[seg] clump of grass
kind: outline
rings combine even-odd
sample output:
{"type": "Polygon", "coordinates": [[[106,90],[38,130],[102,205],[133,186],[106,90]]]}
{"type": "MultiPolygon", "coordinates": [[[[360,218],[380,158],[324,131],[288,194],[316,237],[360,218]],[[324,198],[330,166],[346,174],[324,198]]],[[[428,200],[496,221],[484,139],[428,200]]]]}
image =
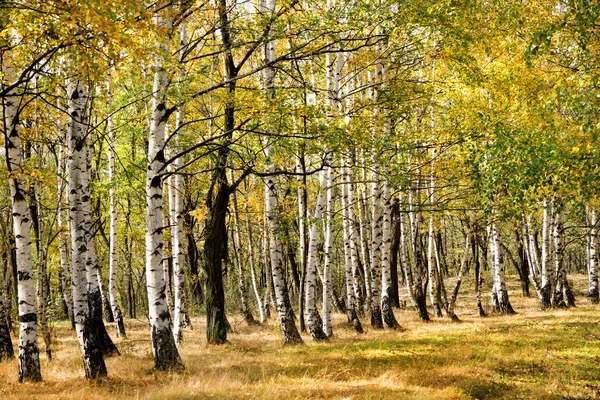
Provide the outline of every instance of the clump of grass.
{"type": "MultiPolygon", "coordinates": [[[[152,370],[152,356],[147,322],[127,320],[128,339],[116,341],[123,355],[106,360],[110,377],[97,382],[85,382],[80,352],[75,335],[66,323],[56,323],[54,360],[49,361],[42,355],[43,382],[39,384],[17,384],[17,361],[0,363],[0,399],[121,399],[258,398],[281,399],[322,398],[351,399],[355,398],[448,399],[580,399],[595,398],[600,395],[600,335],[597,331],[598,324],[597,307],[581,301],[576,309],[544,312],[538,311],[536,298],[522,298],[518,284],[513,284],[510,293],[518,313],[514,316],[493,316],[483,319],[476,316],[472,293],[461,293],[457,310],[462,323],[456,324],[444,318],[423,324],[412,310],[396,310],[396,316],[406,331],[369,330],[363,335],[356,334],[343,315],[334,315],[334,338],[328,342],[315,343],[305,336],[305,346],[283,347],[275,321],[266,326],[246,326],[239,324],[228,345],[207,347],[204,336],[204,318],[193,320],[195,329],[187,332],[180,351],[187,369],[179,372],[156,372],[152,370]]],[[[575,286],[585,287],[585,277],[574,277],[575,286]]],[[[115,337],[112,325],[109,332],[115,337]]]]}

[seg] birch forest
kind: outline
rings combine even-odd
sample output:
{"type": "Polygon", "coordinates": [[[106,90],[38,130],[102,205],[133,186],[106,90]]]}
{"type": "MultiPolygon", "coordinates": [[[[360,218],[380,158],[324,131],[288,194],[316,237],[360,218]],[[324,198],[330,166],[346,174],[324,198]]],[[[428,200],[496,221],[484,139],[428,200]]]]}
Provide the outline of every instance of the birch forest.
{"type": "Polygon", "coordinates": [[[600,2],[589,0],[0,0],[0,98],[3,117],[0,161],[0,399],[189,399],[194,398],[251,399],[593,399],[600,398],[600,295],[598,279],[600,211],[600,2]]]}

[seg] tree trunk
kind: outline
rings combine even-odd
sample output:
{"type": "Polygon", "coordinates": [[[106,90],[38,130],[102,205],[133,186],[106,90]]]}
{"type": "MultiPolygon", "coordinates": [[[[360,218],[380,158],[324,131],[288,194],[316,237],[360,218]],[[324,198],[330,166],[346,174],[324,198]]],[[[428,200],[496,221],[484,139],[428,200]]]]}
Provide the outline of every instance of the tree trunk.
{"type": "Polygon", "coordinates": [[[91,243],[87,229],[91,229],[88,191],[89,179],[87,173],[86,117],[85,108],[87,101],[87,95],[81,82],[77,81],[68,86],[70,119],[67,132],[68,154],[67,168],[68,186],[69,221],[71,242],[71,269],[73,308],[77,335],[82,349],[86,379],[93,379],[108,376],[103,356],[101,339],[94,318],[91,297],[100,293],[89,293],[88,288],[88,247],[91,243]]]}
{"type": "Polygon", "coordinates": [[[322,219],[325,200],[325,191],[327,184],[326,172],[323,169],[319,174],[320,189],[318,193],[312,219],[309,226],[309,234],[308,249],[307,266],[305,288],[305,309],[307,322],[310,333],[314,340],[325,340],[327,337],[323,330],[321,321],[317,313],[315,301],[316,283],[316,265],[318,262],[318,229],[317,225],[319,220],[322,219]]]}
{"type": "MultiPolygon", "coordinates": [[[[398,272],[399,255],[400,247],[400,207],[398,198],[395,198],[392,208],[391,214],[392,224],[392,234],[390,252],[390,270],[392,283],[391,288],[391,294],[394,307],[399,308],[400,306],[399,291],[399,276],[404,275],[398,272]]],[[[399,269],[402,271],[403,266],[399,269]]]]}
{"type": "MultiPolygon", "coordinates": [[[[19,347],[19,382],[28,381],[41,381],[39,354],[37,343],[37,321],[36,306],[33,276],[33,267],[30,232],[31,226],[31,220],[25,197],[21,174],[23,157],[21,147],[19,112],[18,105],[20,101],[16,93],[16,88],[10,89],[4,99],[4,126],[6,157],[9,176],[9,182],[12,205],[12,215],[15,238],[18,291],[18,311],[20,328],[19,347]]],[[[13,67],[4,62],[3,68],[5,85],[10,85],[15,79],[15,72],[13,67]]]]}
{"type": "Polygon", "coordinates": [[[383,320],[381,310],[381,256],[382,234],[381,190],[379,181],[380,177],[376,167],[377,161],[373,154],[372,163],[373,170],[372,174],[371,195],[372,199],[371,236],[371,259],[370,263],[371,281],[371,325],[376,329],[383,329],[383,320]]]}
{"type": "Polygon", "coordinates": [[[457,298],[460,288],[462,282],[462,278],[468,264],[469,258],[469,247],[473,240],[472,233],[468,233],[465,239],[465,245],[464,247],[463,256],[457,276],[456,284],[454,289],[450,300],[448,305],[447,316],[453,321],[459,321],[459,319],[456,315],[454,311],[457,298]]]}
{"type": "Polygon", "coordinates": [[[490,222],[490,245],[492,260],[492,273],[493,277],[492,300],[492,306],[495,312],[503,314],[515,314],[515,313],[510,303],[504,275],[504,258],[502,252],[502,248],[500,245],[500,233],[495,221],[490,222]]]}
{"type": "MultiPolygon", "coordinates": [[[[304,299],[307,261],[306,228],[307,209],[306,202],[306,176],[297,176],[298,188],[297,190],[298,212],[299,247],[298,247],[301,271],[299,297],[298,295],[299,310],[300,328],[301,332],[306,332],[306,328],[304,308],[304,299]]],[[[295,169],[298,174],[303,174],[305,171],[305,164],[304,155],[302,152],[296,159],[295,169]]]]}
{"type": "MultiPolygon", "coordinates": [[[[169,44],[167,39],[160,43],[159,52],[155,57],[155,68],[152,101],[152,112],[148,144],[148,158],[146,182],[146,278],[151,336],[154,359],[154,368],[158,370],[178,369],[183,367],[178,351],[171,327],[171,317],[166,299],[166,287],[165,276],[162,263],[164,258],[163,239],[162,232],[164,228],[163,205],[163,179],[161,175],[163,171],[165,162],[164,143],[166,124],[172,109],[167,109],[166,98],[166,90],[168,83],[168,79],[163,63],[163,57],[169,54],[169,44]]],[[[171,21],[157,15],[157,26],[167,29],[171,28],[171,21]]]]}
{"type": "Polygon", "coordinates": [[[358,317],[357,306],[357,299],[360,298],[360,289],[358,285],[358,281],[359,277],[355,276],[358,270],[357,256],[355,240],[356,234],[354,224],[354,204],[351,177],[350,157],[342,156],[342,206],[343,228],[345,271],[345,279],[348,323],[352,324],[355,329],[358,333],[363,333],[362,326],[358,317]]]}
{"type": "MultiPolygon", "coordinates": [[[[475,265],[475,282],[477,305],[478,313],[480,317],[486,317],[487,315],[482,305],[482,289],[483,283],[482,264],[480,261],[478,241],[478,237],[476,233],[475,233],[471,244],[473,256],[473,258],[475,265]]],[[[481,256],[483,257],[483,253],[481,256]]]]}
{"type": "MultiPolygon", "coordinates": [[[[46,310],[48,298],[48,284],[47,263],[45,254],[42,243],[43,241],[43,223],[41,206],[39,199],[41,189],[41,185],[38,184],[30,186],[30,213],[32,221],[36,251],[37,255],[36,259],[37,263],[37,290],[36,294],[37,298],[39,322],[45,347],[45,351],[48,359],[52,360],[51,340],[46,310]]],[[[41,165],[38,165],[38,169],[42,169],[41,165]]]]}
{"type": "Polygon", "coordinates": [[[550,256],[550,236],[552,231],[551,224],[551,211],[547,199],[544,199],[543,204],[542,240],[541,281],[541,296],[540,301],[541,309],[544,310],[551,308],[552,286],[553,284],[551,275],[550,256]]]}
{"type": "Polygon", "coordinates": [[[556,203],[556,209],[554,219],[554,229],[553,233],[554,245],[555,277],[556,279],[552,299],[552,303],[554,307],[563,307],[567,308],[575,306],[574,296],[569,285],[564,262],[563,224],[561,205],[556,203]]]}
{"type": "Polygon", "coordinates": [[[596,211],[594,208],[588,207],[588,223],[589,227],[588,240],[588,275],[589,287],[587,297],[592,304],[598,304],[600,301],[600,295],[598,281],[598,230],[596,226],[597,222],[596,211]]]}
{"type": "Polygon", "coordinates": [[[66,154],[63,142],[60,139],[58,153],[58,189],[57,220],[58,228],[59,250],[60,257],[59,274],[63,301],[66,306],[68,317],[71,322],[72,328],[75,329],[75,325],[73,313],[73,302],[69,283],[70,279],[69,273],[68,246],[67,239],[65,235],[64,207],[65,197],[66,167],[66,154]]]}
{"type": "MultiPolygon", "coordinates": [[[[116,191],[115,184],[116,186],[115,161],[116,146],[115,139],[115,129],[112,114],[107,117],[108,133],[108,172],[110,185],[109,192],[109,274],[109,297],[117,334],[117,337],[125,338],[126,335],[122,313],[117,298],[117,270],[118,266],[117,249],[117,228],[116,191]]],[[[107,86],[108,90],[108,98],[112,100],[112,80],[110,76],[107,86]]]]}
{"type": "Polygon", "coordinates": [[[245,186],[244,197],[244,208],[246,221],[247,239],[249,258],[249,262],[252,285],[259,312],[260,320],[261,324],[266,322],[266,314],[264,304],[261,298],[257,276],[255,262],[255,255],[252,231],[248,202],[248,188],[245,186]]]}
{"type": "Polygon", "coordinates": [[[381,263],[382,286],[381,303],[381,309],[383,320],[389,328],[396,329],[400,327],[394,315],[392,305],[392,281],[390,265],[391,233],[391,219],[392,215],[391,194],[388,181],[385,177],[383,183],[382,237],[381,252],[382,256],[381,263]]]}
{"type": "MultiPolygon", "coordinates": [[[[248,296],[246,286],[246,282],[244,270],[242,263],[241,244],[240,225],[236,191],[232,191],[233,214],[234,218],[234,251],[238,272],[238,287],[240,291],[240,295],[242,308],[242,314],[247,324],[250,325],[256,322],[249,307],[248,300],[248,296]]],[[[232,178],[233,181],[233,172],[231,172],[232,178]]]]}

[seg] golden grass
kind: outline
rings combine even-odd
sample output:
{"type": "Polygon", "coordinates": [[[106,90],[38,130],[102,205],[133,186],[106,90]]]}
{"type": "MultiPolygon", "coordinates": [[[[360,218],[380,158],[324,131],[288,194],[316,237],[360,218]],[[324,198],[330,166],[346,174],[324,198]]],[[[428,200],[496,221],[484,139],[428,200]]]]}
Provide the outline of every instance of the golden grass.
{"type": "Polygon", "coordinates": [[[43,382],[38,384],[18,384],[16,360],[0,364],[0,399],[179,399],[202,398],[233,399],[246,398],[285,399],[316,398],[354,399],[588,399],[600,397],[600,338],[598,306],[588,305],[581,296],[585,286],[585,277],[575,277],[579,305],[576,309],[538,312],[536,298],[523,298],[515,283],[511,285],[511,300],[518,316],[494,316],[482,319],[475,315],[471,281],[463,287],[470,292],[461,294],[458,310],[462,323],[437,320],[427,324],[419,322],[415,312],[400,309],[396,316],[405,330],[398,332],[368,330],[367,318],[362,318],[368,333],[358,336],[345,323],[345,315],[334,315],[334,338],[326,343],[314,343],[304,334],[306,345],[283,348],[274,320],[267,326],[244,326],[238,317],[232,319],[237,332],[229,335],[230,345],[206,347],[203,317],[194,319],[194,330],[186,330],[181,352],[186,368],[184,372],[153,372],[147,322],[136,320],[127,320],[128,339],[116,342],[123,355],[106,360],[110,378],[97,382],[85,382],[79,348],[74,333],[62,322],[54,328],[54,359],[50,362],[42,355],[43,382]]]}

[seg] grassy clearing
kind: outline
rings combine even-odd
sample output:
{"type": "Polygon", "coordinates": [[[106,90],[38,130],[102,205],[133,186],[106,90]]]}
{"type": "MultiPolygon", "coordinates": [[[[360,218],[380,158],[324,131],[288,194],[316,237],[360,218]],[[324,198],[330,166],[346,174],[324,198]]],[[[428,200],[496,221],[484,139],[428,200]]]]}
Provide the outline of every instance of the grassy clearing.
{"type": "MultiPolygon", "coordinates": [[[[206,347],[204,337],[203,318],[194,319],[194,330],[187,331],[181,353],[186,366],[184,372],[160,373],[151,371],[152,359],[147,322],[127,320],[128,339],[116,342],[123,356],[106,360],[110,377],[100,382],[85,382],[76,337],[65,323],[54,327],[55,358],[51,363],[42,355],[43,384],[17,384],[17,361],[0,363],[0,399],[23,398],[66,399],[136,399],[242,398],[295,399],[299,398],[380,399],[587,399],[600,398],[600,338],[598,306],[588,305],[582,297],[585,286],[585,276],[574,278],[579,302],[577,309],[538,312],[536,298],[523,298],[516,285],[511,286],[511,300],[519,315],[507,317],[493,316],[482,320],[473,313],[473,297],[471,293],[463,294],[457,310],[462,323],[453,323],[443,319],[421,324],[413,311],[399,309],[397,317],[404,329],[400,332],[368,330],[365,335],[357,335],[345,325],[345,316],[334,316],[334,337],[329,343],[314,343],[305,335],[306,345],[283,348],[274,320],[267,326],[245,327],[237,317],[232,319],[237,332],[230,335],[230,345],[206,347]]],[[[467,281],[464,287],[468,291],[473,285],[467,281]]]]}

